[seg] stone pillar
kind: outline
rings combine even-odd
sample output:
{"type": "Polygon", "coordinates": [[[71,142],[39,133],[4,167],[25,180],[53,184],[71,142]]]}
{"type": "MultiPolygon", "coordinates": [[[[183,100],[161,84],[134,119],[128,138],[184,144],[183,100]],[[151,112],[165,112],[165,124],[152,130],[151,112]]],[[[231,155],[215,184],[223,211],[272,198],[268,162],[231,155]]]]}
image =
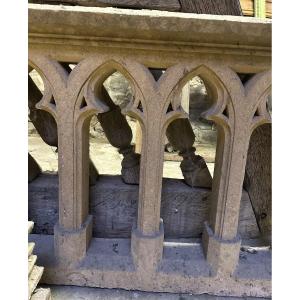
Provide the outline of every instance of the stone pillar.
{"type": "Polygon", "coordinates": [[[59,219],[54,228],[54,247],[57,263],[66,265],[78,263],[86,254],[92,235],[92,217],[89,213],[89,126],[92,115],[108,111],[109,108],[95,99],[94,88],[89,86],[88,73],[80,72],[76,73],[72,78],[64,67],[56,61],[51,60],[46,57],[35,54],[30,58],[46,76],[43,76],[45,89],[41,100],[35,107],[48,111],[55,118],[57,126],[58,144],[59,198],[59,219]]]}
{"type": "Polygon", "coordinates": [[[140,175],[140,187],[139,192],[138,215],[137,226],[133,229],[131,238],[131,248],[133,259],[137,268],[149,272],[154,272],[160,263],[162,256],[164,234],[163,223],[160,217],[161,191],[164,146],[162,138],[161,126],[155,122],[147,122],[143,136],[141,163],[142,167],[140,175]]]}
{"type": "Polygon", "coordinates": [[[92,236],[92,216],[88,214],[89,200],[89,121],[87,120],[77,120],[80,122],[74,122],[73,115],[64,113],[64,118],[58,120],[58,132],[59,158],[58,162],[59,168],[59,221],[54,228],[54,236],[56,256],[61,263],[75,263],[84,257],[92,236]]]}
{"type": "Polygon", "coordinates": [[[218,140],[215,164],[215,173],[213,181],[211,198],[211,212],[209,222],[205,224],[205,228],[203,236],[203,243],[207,259],[211,266],[214,273],[232,274],[238,263],[241,240],[237,234],[240,204],[248,146],[249,140],[248,133],[249,129],[244,126],[239,128],[235,135],[234,139],[227,133],[223,134],[221,128],[218,128],[218,140]]]}
{"type": "Polygon", "coordinates": [[[153,77],[156,82],[161,74],[161,69],[158,73],[154,71],[150,73],[148,70],[142,70],[137,78],[140,78],[143,86],[145,88],[144,101],[135,102],[135,108],[130,108],[140,121],[142,135],[141,152],[141,161],[139,195],[137,224],[133,228],[131,238],[131,251],[134,263],[138,271],[148,274],[154,273],[162,260],[164,235],[163,222],[160,216],[162,179],[163,169],[164,141],[164,129],[166,118],[160,117],[166,115],[165,99],[158,89],[152,89],[153,83],[153,77]]]}
{"type": "Polygon", "coordinates": [[[222,78],[231,92],[230,97],[225,97],[225,102],[219,106],[220,111],[212,110],[208,114],[209,118],[217,122],[218,136],[214,175],[212,187],[210,215],[209,221],[206,224],[203,236],[203,241],[204,251],[214,274],[221,274],[230,276],[235,270],[238,263],[241,240],[237,233],[241,198],[243,185],[248,148],[251,134],[256,127],[264,123],[270,122],[270,116],[266,109],[266,103],[271,83],[270,72],[263,72],[256,75],[245,83],[243,88],[241,88],[242,82],[238,79],[236,74],[229,74],[222,78]]]}

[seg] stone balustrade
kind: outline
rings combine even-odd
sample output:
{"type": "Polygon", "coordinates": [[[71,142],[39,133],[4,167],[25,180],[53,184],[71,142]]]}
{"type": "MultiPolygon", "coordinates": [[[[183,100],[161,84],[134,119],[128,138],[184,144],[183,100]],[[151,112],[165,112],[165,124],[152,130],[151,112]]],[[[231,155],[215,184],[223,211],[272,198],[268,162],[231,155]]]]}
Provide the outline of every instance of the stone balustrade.
{"type": "Polygon", "coordinates": [[[49,283],[174,292],[209,293],[223,295],[234,295],[269,296],[271,292],[269,257],[266,253],[257,254],[257,259],[239,260],[241,241],[237,233],[243,182],[249,142],[253,130],[260,125],[271,121],[266,102],[271,90],[271,21],[240,17],[186,14],[143,10],[139,11],[105,8],[71,7],[29,4],[29,65],[39,73],[44,82],[44,94],[36,107],[51,114],[57,123],[58,142],[59,198],[59,220],[54,229],[54,239],[50,236],[35,236],[35,243],[40,243],[38,256],[45,267],[44,282],[49,283]],[[117,70],[130,82],[133,92],[133,99],[121,112],[138,119],[141,127],[142,143],[140,163],[137,221],[132,230],[131,239],[118,239],[118,256],[114,250],[116,243],[109,239],[92,238],[92,217],[89,213],[89,126],[91,117],[96,114],[105,115],[111,109],[104,100],[101,87],[106,78],[117,70]],[[216,159],[212,185],[210,217],[205,224],[205,231],[200,244],[192,244],[164,242],[164,225],[160,215],[161,201],[164,139],[168,125],[177,119],[188,117],[178,100],[183,87],[195,76],[201,77],[213,102],[212,106],[201,116],[205,119],[215,121],[218,133],[216,159]],[[156,81],[149,68],[166,70],[156,81]],[[66,64],[76,64],[72,71],[66,64]],[[264,266],[263,270],[257,269],[257,265],[264,266]]]}

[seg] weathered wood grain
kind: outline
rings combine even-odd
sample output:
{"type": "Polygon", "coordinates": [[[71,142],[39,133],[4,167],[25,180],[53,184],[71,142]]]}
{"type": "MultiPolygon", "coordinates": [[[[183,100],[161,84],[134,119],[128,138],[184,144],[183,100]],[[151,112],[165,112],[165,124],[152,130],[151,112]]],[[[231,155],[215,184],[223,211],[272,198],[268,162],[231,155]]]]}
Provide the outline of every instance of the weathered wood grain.
{"type": "Polygon", "coordinates": [[[168,11],[180,11],[181,7],[178,0],[163,0],[165,1],[157,0],[60,0],[29,0],[29,3],[53,4],[68,4],[84,6],[103,7],[109,7],[107,6],[124,8],[145,9],[165,10],[168,11]]]}
{"type": "Polygon", "coordinates": [[[259,228],[262,234],[267,238],[271,238],[272,199],[271,178],[271,124],[266,124],[257,128],[253,133],[250,140],[245,173],[245,178],[244,187],[248,192],[252,204],[259,228]]]}
{"type": "MultiPolygon", "coordinates": [[[[132,226],[136,220],[138,193],[138,186],[124,184],[119,176],[100,176],[97,182],[90,190],[90,213],[94,216],[93,221],[93,235],[96,237],[130,237],[132,226]]],[[[192,188],[186,185],[183,180],[175,179],[163,179],[161,211],[161,216],[164,221],[165,238],[191,238],[200,236],[203,229],[203,222],[207,219],[209,207],[209,198],[210,190],[201,188],[192,188]]],[[[43,174],[29,184],[29,218],[35,222],[34,233],[53,234],[53,227],[58,219],[58,178],[54,175],[47,175],[43,174]]],[[[253,211],[247,193],[243,192],[240,214],[240,234],[245,238],[253,238],[258,237],[259,233],[253,211]]]]}
{"type": "MultiPolygon", "coordinates": [[[[253,17],[254,15],[254,0],[240,0],[243,13],[244,16],[249,16],[253,17]]],[[[266,0],[266,17],[268,18],[272,18],[272,0],[266,0]]]]}
{"type": "Polygon", "coordinates": [[[181,11],[183,12],[192,13],[203,14],[226,15],[235,15],[240,16],[242,15],[242,11],[241,7],[240,2],[239,0],[217,0],[219,1],[211,0],[180,0],[181,7],[181,11]]]}

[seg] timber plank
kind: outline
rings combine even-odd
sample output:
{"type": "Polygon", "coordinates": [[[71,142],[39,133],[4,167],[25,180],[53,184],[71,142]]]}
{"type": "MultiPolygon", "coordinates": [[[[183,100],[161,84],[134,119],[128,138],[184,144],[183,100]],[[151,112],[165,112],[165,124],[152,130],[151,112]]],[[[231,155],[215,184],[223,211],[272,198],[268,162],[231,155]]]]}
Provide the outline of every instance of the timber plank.
{"type": "Polygon", "coordinates": [[[180,0],[181,7],[181,11],[183,12],[192,13],[202,14],[225,15],[233,15],[240,16],[242,15],[242,11],[241,7],[240,2],[239,0],[217,0],[219,1],[211,0],[180,0]]]}
{"type": "Polygon", "coordinates": [[[157,0],[61,0],[63,1],[55,0],[29,0],[29,3],[53,4],[67,4],[83,6],[102,7],[117,7],[121,8],[144,9],[163,10],[170,11],[180,11],[181,7],[178,0],[163,0],[165,1],[157,0]]]}
{"type": "Polygon", "coordinates": [[[253,133],[251,137],[248,152],[246,165],[244,187],[248,192],[252,204],[259,228],[263,236],[269,239],[271,235],[272,200],[271,171],[271,161],[272,157],[271,152],[271,124],[264,124],[257,128],[253,133]]]}
{"type": "MultiPolygon", "coordinates": [[[[90,212],[93,216],[93,236],[104,238],[130,238],[132,227],[136,219],[138,200],[138,186],[125,184],[119,176],[100,176],[96,184],[90,188],[90,212]]],[[[192,188],[186,185],[183,180],[175,179],[163,178],[161,210],[161,216],[164,221],[164,230],[166,238],[190,238],[199,237],[203,230],[203,224],[208,218],[208,212],[210,207],[210,203],[209,199],[210,189],[198,188],[192,188]]],[[[34,233],[43,234],[53,234],[53,229],[54,225],[58,220],[58,180],[57,176],[43,174],[29,184],[29,215],[30,219],[35,221],[34,233]]],[[[243,238],[254,238],[259,236],[259,232],[247,192],[243,192],[240,214],[240,233],[243,238]]]]}

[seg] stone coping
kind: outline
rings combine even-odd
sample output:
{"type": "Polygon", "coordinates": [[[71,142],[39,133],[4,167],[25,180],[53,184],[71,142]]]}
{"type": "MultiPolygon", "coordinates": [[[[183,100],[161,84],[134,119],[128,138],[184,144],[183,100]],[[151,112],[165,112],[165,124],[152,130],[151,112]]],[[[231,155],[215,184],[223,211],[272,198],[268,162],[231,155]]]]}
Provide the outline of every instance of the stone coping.
{"type": "Polygon", "coordinates": [[[271,56],[271,20],[233,16],[226,16],[190,14],[147,10],[139,10],[91,7],[43,5],[35,4],[29,4],[29,44],[34,42],[33,38],[49,37],[57,43],[62,39],[68,38],[69,46],[71,40],[83,43],[102,40],[121,42],[129,41],[133,44],[140,43],[150,43],[154,45],[161,44],[173,48],[179,45],[193,47],[189,51],[195,51],[194,47],[224,47],[229,49],[250,50],[258,50],[260,55],[271,56]]]}

